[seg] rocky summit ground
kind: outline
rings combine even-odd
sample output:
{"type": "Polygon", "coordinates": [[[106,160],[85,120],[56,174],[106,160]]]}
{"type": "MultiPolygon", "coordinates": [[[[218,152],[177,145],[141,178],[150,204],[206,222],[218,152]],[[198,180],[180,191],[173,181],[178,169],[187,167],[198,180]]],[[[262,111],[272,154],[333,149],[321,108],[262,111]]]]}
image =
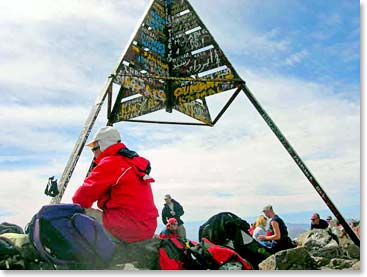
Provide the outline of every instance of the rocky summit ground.
{"type": "Polygon", "coordinates": [[[281,251],[269,257],[258,265],[261,270],[360,270],[360,248],[353,243],[351,239],[346,236],[341,237],[336,235],[329,230],[323,230],[315,229],[300,235],[298,238],[298,246],[292,249],[281,251]]]}
{"type": "MultiPolygon", "coordinates": [[[[297,247],[292,249],[284,250],[270,256],[261,262],[258,266],[260,270],[360,270],[360,248],[354,244],[350,238],[338,228],[334,225],[325,230],[311,230],[301,234],[297,238],[297,247]]],[[[153,239],[129,244],[121,244],[118,248],[109,267],[104,269],[115,270],[159,270],[159,252],[160,238],[153,239]]],[[[26,234],[12,234],[14,242],[19,249],[23,249],[23,255],[31,257],[33,252],[25,253],[30,249],[26,234]],[[19,243],[16,236],[14,241],[14,235],[19,236],[19,243]]],[[[14,266],[8,269],[30,269],[36,270],[43,269],[56,269],[46,263],[31,263],[27,267],[21,258],[14,266]]],[[[64,268],[55,268],[58,269],[66,269],[64,268]]],[[[6,237],[6,234],[1,235],[6,237]]]]}
{"type": "MultiPolygon", "coordinates": [[[[346,235],[341,236],[330,229],[326,230],[315,229],[304,233],[298,236],[297,240],[298,246],[295,248],[281,251],[269,257],[258,265],[260,270],[360,270],[360,248],[353,243],[346,235]]],[[[155,239],[130,245],[125,249],[121,249],[121,255],[117,255],[110,269],[136,270],[159,269],[158,254],[157,248],[159,244],[159,239],[155,239]]]]}

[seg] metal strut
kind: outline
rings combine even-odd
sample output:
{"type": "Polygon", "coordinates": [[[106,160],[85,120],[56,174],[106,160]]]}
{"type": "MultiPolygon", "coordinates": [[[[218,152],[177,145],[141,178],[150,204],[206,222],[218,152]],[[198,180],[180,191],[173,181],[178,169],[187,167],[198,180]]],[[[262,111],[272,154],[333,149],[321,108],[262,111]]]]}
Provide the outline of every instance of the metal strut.
{"type": "Polygon", "coordinates": [[[80,156],[97,117],[100,111],[107,94],[111,93],[112,89],[112,79],[110,78],[107,82],[104,88],[101,92],[97,98],[95,104],[92,108],[83,128],[78,139],[70,156],[66,166],[60,179],[58,186],[59,194],[51,199],[51,204],[59,204],[60,202],[72,175],[80,156]]]}
{"type": "Polygon", "coordinates": [[[243,91],[270,128],[276,136],[293,159],[311,184],[338,220],[345,230],[353,242],[360,248],[360,240],[349,225],[341,214],[331,200],[307,167],[294,149],[270,117],[261,106],[244,82],[243,82],[241,86],[243,91]]]}

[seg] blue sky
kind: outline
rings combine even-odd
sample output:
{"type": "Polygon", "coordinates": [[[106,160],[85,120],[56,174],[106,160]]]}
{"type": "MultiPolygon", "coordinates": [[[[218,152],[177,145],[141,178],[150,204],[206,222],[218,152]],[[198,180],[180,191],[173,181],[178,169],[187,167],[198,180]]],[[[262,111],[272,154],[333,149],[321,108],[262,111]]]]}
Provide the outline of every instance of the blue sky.
{"type": "MultiPolygon", "coordinates": [[[[359,75],[359,69],[357,65],[359,60],[359,5],[357,1],[287,1],[272,0],[268,1],[246,1],[246,9],[243,8],[243,1],[218,1],[219,5],[227,6],[229,11],[229,17],[233,21],[220,25],[218,29],[213,29],[214,34],[226,33],[226,39],[222,44],[233,60],[240,59],[245,61],[248,66],[264,69],[294,77],[303,76],[301,79],[333,83],[353,83],[358,85],[359,75]],[[245,37],[238,26],[245,27],[247,32],[245,37]],[[259,46],[264,48],[259,52],[259,46]],[[230,30],[240,30],[238,32],[230,30]]],[[[217,9],[213,18],[212,13],[201,12],[204,22],[215,24],[216,16],[220,16],[222,9],[217,9]]],[[[196,1],[198,9],[204,11],[209,1],[196,1]]],[[[358,95],[358,86],[353,93],[358,95]]]]}
{"type": "MultiPolygon", "coordinates": [[[[360,197],[360,76],[359,1],[300,1],[192,0],[191,3],[238,72],[247,82],[249,87],[301,156],[340,211],[348,216],[359,217],[360,197]]],[[[0,174],[3,184],[0,188],[0,219],[24,225],[41,206],[49,202],[43,191],[49,176],[60,176],[91,107],[144,12],[149,1],[85,1],[14,0],[0,2],[0,40],[8,42],[0,44],[0,118],[4,125],[0,138],[0,174]]],[[[242,93],[214,128],[148,125],[123,123],[114,125],[121,131],[124,143],[152,161],[153,168],[152,175],[157,180],[153,187],[156,204],[161,209],[164,193],[170,193],[186,208],[185,221],[205,220],[218,211],[228,210],[243,216],[256,216],[264,205],[271,203],[280,214],[308,211],[325,211],[325,205],[242,93]]],[[[63,200],[69,203],[73,193],[82,182],[92,156],[90,151],[84,151],[63,200]]],[[[218,111],[231,94],[223,93],[207,100],[218,111]]],[[[158,112],[146,118],[182,118],[176,113],[158,112]]],[[[105,106],[92,132],[106,123],[105,106]]]]}

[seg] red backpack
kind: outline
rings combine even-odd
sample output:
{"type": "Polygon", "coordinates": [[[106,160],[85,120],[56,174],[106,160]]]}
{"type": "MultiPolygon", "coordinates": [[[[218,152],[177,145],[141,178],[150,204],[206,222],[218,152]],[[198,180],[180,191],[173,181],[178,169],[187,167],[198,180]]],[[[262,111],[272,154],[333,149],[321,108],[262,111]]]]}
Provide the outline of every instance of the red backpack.
{"type": "Polygon", "coordinates": [[[190,254],[196,258],[198,263],[202,265],[202,269],[211,269],[218,270],[216,269],[225,270],[249,270],[253,269],[252,265],[232,249],[224,246],[217,245],[213,243],[206,238],[203,238],[200,244],[198,244],[190,248],[190,254]]]}
{"type": "Polygon", "coordinates": [[[184,270],[184,264],[187,259],[187,247],[184,241],[179,238],[162,238],[159,249],[159,258],[160,268],[163,270],[184,270]]]}
{"type": "Polygon", "coordinates": [[[159,256],[160,268],[163,270],[208,270],[206,269],[216,270],[220,269],[225,270],[241,269],[242,270],[250,270],[254,267],[233,250],[227,247],[217,245],[204,238],[201,243],[190,241],[185,241],[179,238],[167,238],[161,240],[161,244],[159,250],[159,256]]]}

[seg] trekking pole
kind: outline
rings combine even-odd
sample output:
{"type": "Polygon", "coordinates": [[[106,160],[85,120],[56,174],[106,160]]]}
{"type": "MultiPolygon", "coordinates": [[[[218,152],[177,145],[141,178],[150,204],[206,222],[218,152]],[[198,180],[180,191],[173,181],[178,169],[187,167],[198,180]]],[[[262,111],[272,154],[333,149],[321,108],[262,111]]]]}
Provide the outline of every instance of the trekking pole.
{"type": "Polygon", "coordinates": [[[242,86],[241,84],[242,89],[250,101],[263,118],[267,124],[279,140],[306,177],[311,184],[315,189],[320,196],[333,213],[345,230],[353,242],[360,248],[360,240],[349,225],[325,192],[307,167],[291,145],[270,117],[261,106],[249,89],[243,80],[242,86]]]}

